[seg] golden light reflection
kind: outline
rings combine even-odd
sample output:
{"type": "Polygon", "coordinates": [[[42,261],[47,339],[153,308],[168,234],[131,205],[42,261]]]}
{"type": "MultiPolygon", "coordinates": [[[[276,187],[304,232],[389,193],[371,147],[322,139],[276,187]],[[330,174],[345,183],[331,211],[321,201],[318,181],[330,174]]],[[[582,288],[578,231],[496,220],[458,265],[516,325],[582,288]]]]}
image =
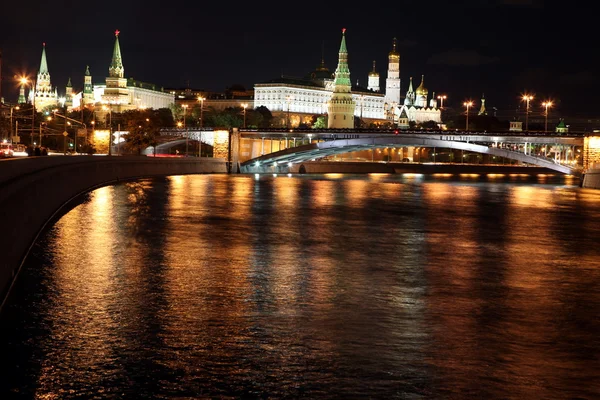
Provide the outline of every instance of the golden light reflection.
{"type": "Polygon", "coordinates": [[[312,195],[311,199],[314,204],[319,207],[330,206],[334,203],[335,199],[335,191],[336,183],[329,181],[313,181],[312,184],[312,195]]]}
{"type": "Polygon", "coordinates": [[[330,179],[342,179],[345,175],[341,173],[326,173],[324,174],[323,174],[325,178],[330,179]]]}
{"type": "Polygon", "coordinates": [[[300,180],[283,180],[279,179],[274,181],[274,187],[277,206],[289,207],[291,208],[298,205],[299,200],[298,193],[300,180]]]}
{"type": "Polygon", "coordinates": [[[343,186],[346,198],[352,199],[352,206],[357,208],[361,208],[365,206],[369,193],[368,188],[369,186],[368,182],[361,180],[353,180],[349,180],[343,181],[343,186]]]}
{"type": "MultiPolygon", "coordinates": [[[[41,369],[49,372],[40,374],[39,382],[40,388],[51,387],[53,383],[44,380],[56,378],[56,365],[64,362],[64,357],[70,357],[70,380],[89,380],[88,370],[102,367],[111,356],[112,348],[107,345],[119,324],[113,317],[113,299],[106,294],[113,292],[115,270],[119,267],[112,262],[114,254],[111,249],[115,244],[115,237],[112,229],[114,222],[111,218],[113,187],[103,187],[91,192],[91,201],[77,206],[58,221],[55,226],[57,242],[69,244],[54,249],[54,261],[58,294],[52,304],[56,309],[52,312],[68,320],[70,324],[52,324],[50,336],[61,343],[60,348],[69,349],[68,354],[60,353],[61,361],[51,357],[45,357],[41,369]],[[88,258],[83,261],[80,256],[80,249],[95,249],[85,253],[88,258]],[[91,223],[81,224],[87,218],[91,218],[91,223]]],[[[95,385],[94,381],[88,384],[95,385]]]]}
{"type": "Polygon", "coordinates": [[[515,186],[510,189],[510,195],[509,200],[512,204],[525,207],[548,209],[553,208],[552,194],[552,190],[528,186],[515,186]]]}

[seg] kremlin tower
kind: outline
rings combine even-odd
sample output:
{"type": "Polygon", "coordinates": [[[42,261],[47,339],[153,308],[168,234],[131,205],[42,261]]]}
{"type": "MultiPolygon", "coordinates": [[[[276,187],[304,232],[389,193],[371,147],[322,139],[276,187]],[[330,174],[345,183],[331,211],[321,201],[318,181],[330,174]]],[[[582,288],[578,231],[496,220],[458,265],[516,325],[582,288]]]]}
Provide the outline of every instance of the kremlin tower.
{"type": "Polygon", "coordinates": [[[56,89],[52,90],[50,75],[47,64],[45,43],[43,43],[43,47],[40,66],[35,85],[35,90],[29,96],[34,100],[36,109],[41,110],[50,106],[54,106],[58,104],[58,97],[56,89]]]}
{"type": "Polygon", "coordinates": [[[92,77],[89,69],[89,65],[86,65],[84,80],[84,86],[82,98],[82,106],[90,107],[94,105],[94,96],[92,84],[92,77]]]}
{"type": "Polygon", "coordinates": [[[115,33],[115,42],[113,52],[112,61],[109,70],[109,75],[106,79],[106,87],[102,96],[102,101],[113,104],[129,104],[129,92],[127,86],[127,80],[124,76],[124,69],[121,54],[119,40],[119,33],[118,29],[115,33]]]}
{"type": "Polygon", "coordinates": [[[339,53],[339,59],[337,68],[335,74],[333,93],[329,103],[328,128],[354,128],[354,114],[356,105],[351,93],[351,86],[350,73],[348,65],[348,54],[345,39],[345,27],[342,31],[342,38],[339,53]]]}

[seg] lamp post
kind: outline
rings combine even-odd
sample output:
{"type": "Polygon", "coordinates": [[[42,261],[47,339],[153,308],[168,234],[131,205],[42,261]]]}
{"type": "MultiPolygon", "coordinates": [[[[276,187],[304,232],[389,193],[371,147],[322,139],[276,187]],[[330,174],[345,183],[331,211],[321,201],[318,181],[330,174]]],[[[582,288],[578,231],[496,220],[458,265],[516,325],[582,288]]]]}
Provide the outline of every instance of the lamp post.
{"type": "Polygon", "coordinates": [[[438,94],[437,99],[440,100],[440,109],[444,108],[443,107],[444,100],[448,97],[445,95],[439,95],[438,94]]]}
{"type": "Polygon", "coordinates": [[[531,95],[526,95],[528,94],[524,95],[522,99],[525,101],[526,101],[526,120],[525,129],[527,132],[528,128],[528,118],[530,102],[534,97],[531,95]]]}
{"type": "Polygon", "coordinates": [[[240,105],[243,107],[243,127],[245,130],[246,126],[246,110],[248,106],[247,102],[240,105]]]}
{"type": "Polygon", "coordinates": [[[10,138],[12,142],[14,136],[13,133],[13,109],[16,109],[17,111],[21,108],[18,106],[12,106],[10,110],[10,138]]]}
{"type": "Polygon", "coordinates": [[[23,77],[20,80],[21,84],[25,85],[29,84],[31,87],[31,91],[33,92],[32,101],[32,115],[31,134],[31,138],[30,136],[32,147],[33,145],[34,132],[35,120],[35,100],[36,96],[35,89],[36,81],[32,79],[31,82],[27,78],[23,77]]]}
{"type": "Polygon", "coordinates": [[[546,132],[548,131],[547,126],[548,117],[549,109],[553,104],[552,101],[547,101],[542,103],[542,106],[545,107],[545,126],[544,131],[546,132]]]}
{"type": "Polygon", "coordinates": [[[182,105],[183,111],[183,126],[185,131],[186,139],[186,148],[185,155],[187,158],[188,154],[188,144],[189,140],[187,132],[186,119],[186,111],[188,107],[187,103],[182,105]]]}
{"type": "Polygon", "coordinates": [[[466,131],[470,130],[469,129],[469,123],[468,125],[469,117],[469,108],[474,105],[472,101],[468,101],[463,103],[466,108],[466,131]]]}
{"type": "Polygon", "coordinates": [[[109,114],[109,131],[108,150],[108,155],[111,156],[112,154],[112,149],[111,151],[112,143],[112,108],[108,102],[109,106],[104,105],[102,108],[104,111],[108,110],[109,114]]]}
{"type": "Polygon", "coordinates": [[[200,101],[200,131],[198,141],[199,141],[198,146],[198,157],[201,157],[202,142],[202,138],[203,118],[203,103],[205,99],[204,97],[198,97],[198,101],[200,101]]]}

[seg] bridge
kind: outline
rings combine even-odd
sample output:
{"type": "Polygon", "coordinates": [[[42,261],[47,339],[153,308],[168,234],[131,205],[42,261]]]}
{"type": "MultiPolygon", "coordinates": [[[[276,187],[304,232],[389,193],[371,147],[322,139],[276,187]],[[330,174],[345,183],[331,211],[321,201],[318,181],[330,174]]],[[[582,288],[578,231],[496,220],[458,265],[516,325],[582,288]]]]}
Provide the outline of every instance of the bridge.
{"type": "MultiPolygon", "coordinates": [[[[584,145],[584,134],[558,135],[554,134],[511,132],[475,132],[372,130],[239,130],[237,141],[261,141],[260,152],[244,160],[240,156],[239,165],[240,172],[247,173],[255,172],[259,173],[272,172],[282,173],[296,171],[296,165],[308,161],[327,159],[331,156],[344,153],[390,147],[443,148],[490,155],[550,169],[561,173],[580,176],[584,167],[575,159],[576,148],[581,151],[584,145]],[[265,141],[269,141],[271,145],[265,148],[265,141]]],[[[234,128],[233,140],[237,140],[234,128]]]]}

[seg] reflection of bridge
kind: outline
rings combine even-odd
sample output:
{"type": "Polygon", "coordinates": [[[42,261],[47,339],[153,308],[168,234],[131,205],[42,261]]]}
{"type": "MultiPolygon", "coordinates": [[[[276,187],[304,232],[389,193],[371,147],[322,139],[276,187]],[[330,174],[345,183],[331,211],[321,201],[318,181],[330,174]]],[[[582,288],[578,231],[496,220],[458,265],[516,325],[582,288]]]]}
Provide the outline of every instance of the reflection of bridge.
{"type": "Polygon", "coordinates": [[[574,154],[584,146],[584,134],[566,136],[507,132],[497,133],[450,132],[446,131],[416,131],[348,130],[264,131],[240,130],[239,140],[246,143],[246,147],[260,148],[248,157],[239,159],[241,172],[288,172],[294,164],[350,152],[395,147],[422,148],[443,148],[485,154],[543,167],[567,174],[580,175],[582,168],[574,154]],[[257,146],[248,145],[248,141],[261,143],[257,146]],[[265,141],[270,141],[270,146],[265,147],[265,141]]]}

